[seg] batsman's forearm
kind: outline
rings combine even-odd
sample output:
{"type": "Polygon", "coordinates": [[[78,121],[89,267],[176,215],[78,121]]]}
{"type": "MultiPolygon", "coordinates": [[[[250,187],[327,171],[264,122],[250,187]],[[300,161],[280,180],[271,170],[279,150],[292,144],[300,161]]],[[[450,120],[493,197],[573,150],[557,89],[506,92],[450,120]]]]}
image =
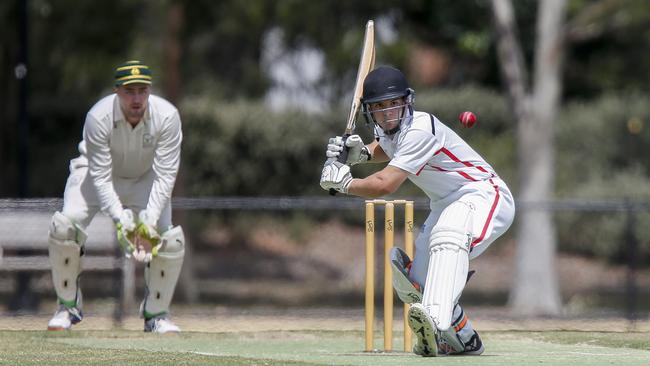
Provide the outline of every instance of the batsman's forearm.
{"type": "Polygon", "coordinates": [[[390,188],[380,177],[372,176],[362,179],[353,179],[348,188],[348,194],[368,198],[378,198],[392,193],[396,190],[390,188]]]}
{"type": "Polygon", "coordinates": [[[348,194],[371,198],[381,197],[395,192],[407,178],[408,174],[409,173],[398,168],[388,165],[387,167],[363,179],[353,179],[348,187],[348,194]]]}

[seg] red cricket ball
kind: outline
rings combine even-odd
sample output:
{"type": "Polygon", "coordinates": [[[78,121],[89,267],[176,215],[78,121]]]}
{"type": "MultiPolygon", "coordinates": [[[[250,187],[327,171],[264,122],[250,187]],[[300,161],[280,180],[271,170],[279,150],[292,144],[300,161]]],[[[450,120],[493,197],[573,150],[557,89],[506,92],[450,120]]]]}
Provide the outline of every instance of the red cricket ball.
{"type": "Polygon", "coordinates": [[[477,120],[477,119],[476,115],[472,112],[468,111],[464,111],[466,112],[462,112],[459,116],[459,120],[462,125],[467,128],[469,128],[473,127],[477,120]]]}

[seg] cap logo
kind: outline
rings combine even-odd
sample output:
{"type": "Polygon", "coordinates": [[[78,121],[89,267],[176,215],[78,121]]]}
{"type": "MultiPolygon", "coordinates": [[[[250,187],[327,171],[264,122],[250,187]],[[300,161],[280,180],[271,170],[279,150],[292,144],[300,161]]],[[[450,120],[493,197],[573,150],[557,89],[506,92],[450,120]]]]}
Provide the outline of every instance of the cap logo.
{"type": "Polygon", "coordinates": [[[134,75],[140,75],[140,70],[137,68],[132,68],[131,70],[131,74],[134,75]]]}

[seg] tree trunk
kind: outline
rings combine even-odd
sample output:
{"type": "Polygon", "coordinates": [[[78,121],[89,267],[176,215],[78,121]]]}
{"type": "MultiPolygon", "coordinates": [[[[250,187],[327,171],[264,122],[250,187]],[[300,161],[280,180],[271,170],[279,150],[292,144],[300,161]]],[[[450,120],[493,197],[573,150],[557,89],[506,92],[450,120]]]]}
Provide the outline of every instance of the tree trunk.
{"type": "MultiPolygon", "coordinates": [[[[492,0],[498,39],[499,58],[517,121],[517,131],[519,178],[520,187],[518,201],[523,202],[546,202],[552,199],[554,183],[554,162],[553,123],[556,116],[559,102],[562,58],[564,45],[562,38],[565,0],[549,0],[540,2],[537,30],[538,34],[536,50],[533,94],[527,97],[525,79],[525,67],[515,32],[515,25],[512,5],[509,0],[492,0]]],[[[554,224],[549,210],[518,209],[516,273],[509,301],[510,305],[516,313],[532,315],[557,315],[562,310],[555,263],[556,255],[556,241],[554,224]]]]}
{"type": "MultiPolygon", "coordinates": [[[[165,77],[164,90],[165,96],[169,101],[178,106],[181,93],[181,64],[182,52],[181,35],[184,23],[184,11],[182,3],[172,0],[167,10],[167,25],[164,47],[164,63],[165,77]]],[[[174,224],[183,226],[186,241],[184,262],[176,289],[176,293],[181,300],[188,303],[195,303],[198,299],[198,289],[194,271],[194,266],[192,244],[192,237],[187,218],[187,213],[183,210],[175,210],[174,215],[174,224]]],[[[185,190],[183,167],[181,165],[174,189],[174,196],[184,196],[185,190]]]]}

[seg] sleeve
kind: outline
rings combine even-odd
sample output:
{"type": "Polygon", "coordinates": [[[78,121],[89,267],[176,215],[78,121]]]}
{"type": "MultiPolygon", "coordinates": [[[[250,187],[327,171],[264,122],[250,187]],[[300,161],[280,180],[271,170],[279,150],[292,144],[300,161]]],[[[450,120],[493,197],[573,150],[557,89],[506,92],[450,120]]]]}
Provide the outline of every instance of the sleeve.
{"type": "Polygon", "coordinates": [[[182,137],[181,121],[177,110],[164,124],[165,126],[157,143],[156,150],[154,156],[153,168],[155,175],[147,206],[147,210],[157,223],[163,209],[170,200],[180,164],[180,157],[182,137]]]}
{"type": "Polygon", "coordinates": [[[112,159],[110,151],[110,126],[101,123],[88,113],[84,127],[83,136],[86,146],[89,168],[89,173],[92,179],[93,184],[96,189],[102,211],[109,215],[114,221],[118,221],[123,209],[119,197],[115,191],[112,179],[112,159]]]}
{"type": "Polygon", "coordinates": [[[409,130],[397,146],[395,153],[389,164],[413,174],[417,174],[427,163],[442,146],[436,136],[429,132],[421,130],[409,130]]]}

